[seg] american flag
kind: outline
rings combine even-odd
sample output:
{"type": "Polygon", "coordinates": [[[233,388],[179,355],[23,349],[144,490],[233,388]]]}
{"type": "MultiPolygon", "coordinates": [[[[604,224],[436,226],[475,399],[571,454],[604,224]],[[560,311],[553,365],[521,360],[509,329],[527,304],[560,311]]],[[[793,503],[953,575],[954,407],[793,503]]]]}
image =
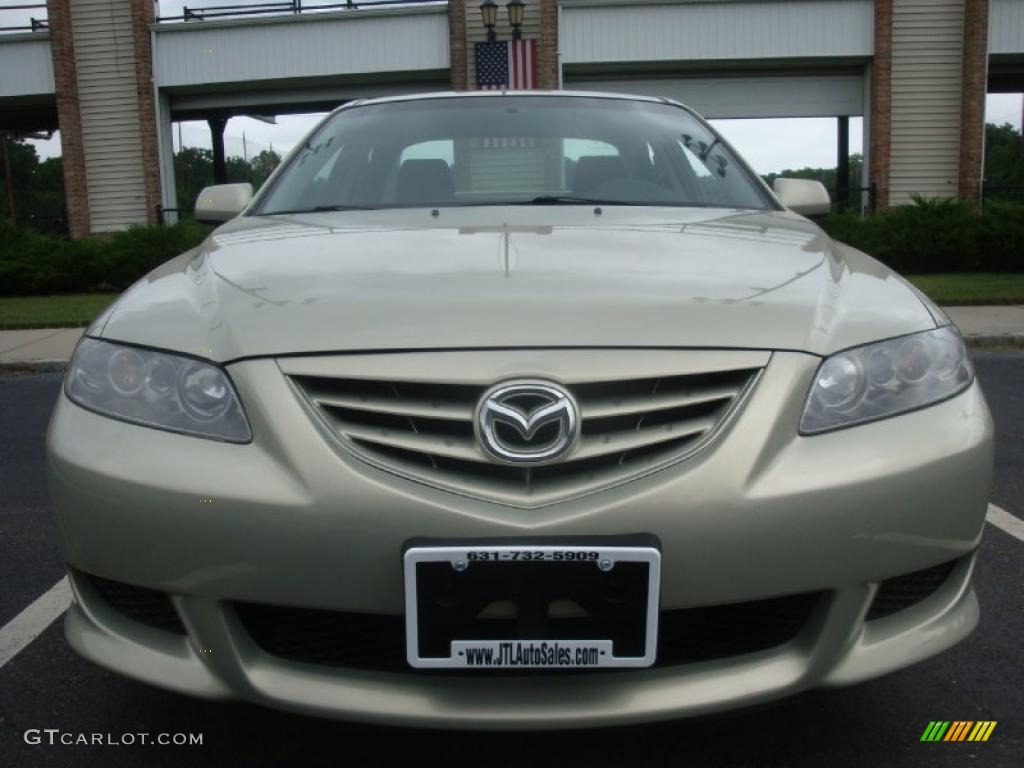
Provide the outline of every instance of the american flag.
{"type": "Polygon", "coordinates": [[[537,48],[535,39],[510,40],[512,41],[480,42],[475,44],[476,76],[477,89],[537,89],[537,48]]]}

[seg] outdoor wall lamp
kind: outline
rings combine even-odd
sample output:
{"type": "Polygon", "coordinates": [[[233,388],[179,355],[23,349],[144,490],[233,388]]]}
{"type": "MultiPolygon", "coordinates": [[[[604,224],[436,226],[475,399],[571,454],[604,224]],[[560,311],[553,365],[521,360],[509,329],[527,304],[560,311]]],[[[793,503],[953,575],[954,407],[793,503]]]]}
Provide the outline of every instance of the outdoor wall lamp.
{"type": "MultiPolygon", "coordinates": [[[[483,24],[487,30],[487,40],[493,43],[496,39],[495,27],[497,22],[498,6],[495,0],[485,0],[479,5],[483,24]]],[[[524,17],[525,4],[524,0],[509,0],[506,6],[510,26],[512,27],[512,39],[521,39],[522,35],[521,28],[524,17]]]]}
{"type": "Polygon", "coordinates": [[[521,27],[524,19],[525,0],[509,0],[506,6],[508,14],[509,22],[512,28],[512,33],[513,39],[522,39],[521,27]]]}
{"type": "Polygon", "coordinates": [[[487,40],[493,43],[496,39],[496,34],[494,29],[496,24],[498,7],[495,0],[484,0],[479,6],[484,26],[487,28],[487,40]]]}

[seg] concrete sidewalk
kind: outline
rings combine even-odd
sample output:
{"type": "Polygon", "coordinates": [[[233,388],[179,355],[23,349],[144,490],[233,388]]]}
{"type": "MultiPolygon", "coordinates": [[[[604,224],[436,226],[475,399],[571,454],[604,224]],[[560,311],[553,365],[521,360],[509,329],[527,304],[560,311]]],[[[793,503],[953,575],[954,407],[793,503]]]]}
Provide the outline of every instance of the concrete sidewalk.
{"type": "Polygon", "coordinates": [[[59,370],[64,368],[78,340],[84,332],[84,328],[69,328],[65,329],[45,329],[0,331],[0,371],[7,369],[59,370]]]}
{"type": "Polygon", "coordinates": [[[1011,346],[1024,347],[1024,304],[1013,306],[951,306],[942,308],[960,329],[971,346],[1011,346]]]}
{"type": "MultiPolygon", "coordinates": [[[[59,370],[64,367],[84,329],[73,328],[69,329],[49,329],[0,331],[0,370],[59,370]]],[[[981,307],[947,307],[943,308],[962,331],[970,346],[981,347],[1013,347],[1024,348],[1024,306],[985,306],[981,307]]]]}

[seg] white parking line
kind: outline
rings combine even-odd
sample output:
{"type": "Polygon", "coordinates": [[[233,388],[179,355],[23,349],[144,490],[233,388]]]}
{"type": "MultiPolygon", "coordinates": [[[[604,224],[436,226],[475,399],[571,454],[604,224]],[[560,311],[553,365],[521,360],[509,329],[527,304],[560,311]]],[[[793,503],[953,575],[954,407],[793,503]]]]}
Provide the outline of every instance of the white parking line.
{"type": "Polygon", "coordinates": [[[72,593],[67,577],[64,577],[0,629],[0,668],[17,655],[37,637],[68,608],[71,602],[72,593]]]}
{"type": "Polygon", "coordinates": [[[991,504],[990,503],[986,517],[987,521],[1024,543],[1024,520],[1021,519],[1001,508],[991,504]]]}

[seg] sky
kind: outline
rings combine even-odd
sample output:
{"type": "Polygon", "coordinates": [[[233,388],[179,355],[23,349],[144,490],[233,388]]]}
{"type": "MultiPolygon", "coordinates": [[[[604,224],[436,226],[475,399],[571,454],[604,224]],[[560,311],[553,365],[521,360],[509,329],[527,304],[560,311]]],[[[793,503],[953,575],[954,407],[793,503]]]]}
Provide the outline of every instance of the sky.
{"type": "MultiPolygon", "coordinates": [[[[834,167],[836,162],[836,120],[832,118],[802,118],[798,119],[771,119],[717,120],[712,122],[760,174],[805,167],[834,167]]],[[[225,132],[227,155],[251,156],[271,147],[281,155],[292,148],[317,121],[321,115],[289,115],[278,117],[275,126],[245,116],[230,119],[225,132]]],[[[1006,122],[1020,129],[1022,116],[1022,94],[989,94],[986,104],[986,121],[998,124],[1006,122]]],[[[179,148],[179,137],[186,147],[210,147],[209,130],[204,122],[192,121],[174,125],[174,150],[179,148]]],[[[242,4],[245,0],[163,0],[157,3],[158,14],[165,17],[179,15],[186,1],[193,6],[242,4]]],[[[0,11],[0,26],[27,24],[31,14],[45,14],[43,8],[31,11],[0,11]]],[[[862,152],[862,118],[851,118],[850,152],[862,152]]],[[[60,155],[59,135],[47,141],[33,141],[40,155],[46,157],[60,155]]],[[[31,0],[11,0],[18,3],[31,0]]]]}

